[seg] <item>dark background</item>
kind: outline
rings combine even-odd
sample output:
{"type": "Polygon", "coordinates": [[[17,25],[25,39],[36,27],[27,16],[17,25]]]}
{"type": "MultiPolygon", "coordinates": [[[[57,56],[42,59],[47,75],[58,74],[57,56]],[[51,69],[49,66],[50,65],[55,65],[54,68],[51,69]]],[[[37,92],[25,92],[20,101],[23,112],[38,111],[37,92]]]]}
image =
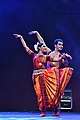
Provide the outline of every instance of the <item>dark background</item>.
{"type": "Polygon", "coordinates": [[[69,65],[74,68],[74,73],[67,87],[67,88],[72,90],[73,102],[73,107],[72,111],[74,111],[79,112],[80,110],[80,0],[0,0],[0,111],[23,111],[34,110],[38,110],[38,104],[37,106],[36,96],[34,91],[32,82],[31,78],[32,72],[32,61],[31,57],[27,55],[19,40],[16,40],[13,35],[13,33],[18,33],[24,36],[24,38],[29,47],[33,50],[34,50],[33,45],[36,43],[37,39],[35,35],[30,36],[27,34],[29,31],[36,30],[41,34],[45,41],[48,47],[50,47],[54,51],[53,42],[56,38],[62,38],[64,41],[64,52],[66,52],[72,55],[73,59],[70,63],[69,65]]]}

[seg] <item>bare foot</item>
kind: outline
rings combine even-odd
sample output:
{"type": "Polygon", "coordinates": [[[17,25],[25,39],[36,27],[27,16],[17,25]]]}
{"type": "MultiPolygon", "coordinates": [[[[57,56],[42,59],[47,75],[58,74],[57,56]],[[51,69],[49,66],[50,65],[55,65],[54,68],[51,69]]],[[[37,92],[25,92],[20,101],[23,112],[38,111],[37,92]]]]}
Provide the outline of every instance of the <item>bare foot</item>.
{"type": "Polygon", "coordinates": [[[53,116],[58,117],[60,117],[60,112],[58,112],[53,115],[53,116]]]}
{"type": "Polygon", "coordinates": [[[41,117],[45,117],[47,115],[44,113],[42,113],[38,116],[41,117]]]}

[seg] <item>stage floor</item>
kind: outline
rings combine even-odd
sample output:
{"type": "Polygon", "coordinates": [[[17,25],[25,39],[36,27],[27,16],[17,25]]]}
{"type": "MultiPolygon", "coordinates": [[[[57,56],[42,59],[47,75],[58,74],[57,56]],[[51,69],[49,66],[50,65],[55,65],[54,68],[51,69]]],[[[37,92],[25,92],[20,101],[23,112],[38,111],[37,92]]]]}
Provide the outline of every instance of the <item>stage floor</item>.
{"type": "Polygon", "coordinates": [[[0,112],[0,120],[80,120],[80,114],[78,113],[65,112],[61,112],[61,116],[59,117],[54,117],[52,116],[53,112],[47,112],[47,116],[45,117],[39,117],[40,112],[0,112]]]}

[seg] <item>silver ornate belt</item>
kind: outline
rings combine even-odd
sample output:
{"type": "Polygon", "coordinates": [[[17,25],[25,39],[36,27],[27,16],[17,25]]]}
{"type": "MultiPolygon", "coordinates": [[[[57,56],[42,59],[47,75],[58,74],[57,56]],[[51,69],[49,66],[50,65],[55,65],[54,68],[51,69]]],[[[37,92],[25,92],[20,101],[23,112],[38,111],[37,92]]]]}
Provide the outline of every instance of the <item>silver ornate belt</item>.
{"type": "Polygon", "coordinates": [[[43,73],[43,71],[46,69],[40,69],[38,70],[33,70],[33,75],[35,75],[43,73]]]}

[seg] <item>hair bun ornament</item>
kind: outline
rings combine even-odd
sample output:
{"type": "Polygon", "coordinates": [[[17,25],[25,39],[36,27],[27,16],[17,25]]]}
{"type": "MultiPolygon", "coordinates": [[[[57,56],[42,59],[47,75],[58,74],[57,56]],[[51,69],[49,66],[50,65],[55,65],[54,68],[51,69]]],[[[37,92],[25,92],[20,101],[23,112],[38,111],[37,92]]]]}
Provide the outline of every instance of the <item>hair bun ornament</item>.
{"type": "Polygon", "coordinates": [[[38,46],[39,42],[36,42],[38,43],[34,45],[35,52],[36,50],[38,53],[38,46]]]}

